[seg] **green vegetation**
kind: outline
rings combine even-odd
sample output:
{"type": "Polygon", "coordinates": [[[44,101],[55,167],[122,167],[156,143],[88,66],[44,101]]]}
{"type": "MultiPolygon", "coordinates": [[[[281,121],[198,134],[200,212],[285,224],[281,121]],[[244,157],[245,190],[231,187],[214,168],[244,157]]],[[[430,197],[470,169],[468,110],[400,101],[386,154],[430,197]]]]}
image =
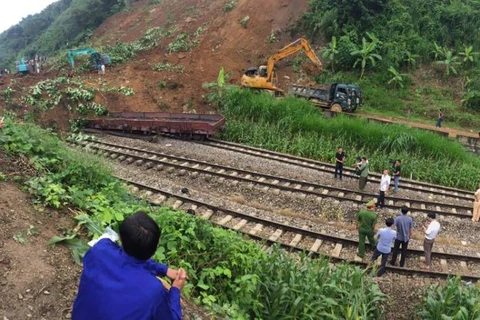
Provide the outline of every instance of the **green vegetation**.
{"type": "Polygon", "coordinates": [[[478,36],[480,28],[480,20],[475,18],[480,14],[480,2],[470,0],[448,1],[427,0],[419,2],[410,0],[400,1],[361,0],[357,1],[309,0],[309,10],[298,23],[298,28],[307,32],[311,40],[322,40],[329,43],[323,53],[323,58],[332,71],[343,71],[342,77],[327,74],[316,79],[321,83],[334,77],[343,82],[356,81],[363,89],[366,109],[376,112],[389,112],[396,115],[413,114],[417,117],[433,119],[436,109],[443,108],[446,123],[456,122],[460,125],[477,129],[480,125],[480,61],[479,57],[480,41],[478,36]],[[435,95],[426,96],[417,91],[436,90],[435,95]],[[360,80],[355,79],[355,75],[359,76],[360,80]],[[437,79],[442,79],[439,85],[437,79]],[[352,68],[358,71],[351,72],[352,68]]]}
{"type": "Polygon", "coordinates": [[[168,44],[167,49],[168,53],[175,52],[185,52],[190,51],[193,47],[197,45],[197,41],[196,40],[192,40],[188,34],[182,33],[181,33],[170,43],[168,44]]]}
{"type": "Polygon", "coordinates": [[[479,302],[480,292],[480,286],[471,284],[464,284],[460,277],[455,278],[450,278],[445,285],[435,285],[425,290],[422,301],[417,306],[417,315],[418,319],[438,319],[461,320],[472,320],[480,318],[480,306],[479,302]]]}
{"type": "Polygon", "coordinates": [[[236,0],[231,0],[231,1],[227,3],[224,7],[224,11],[226,12],[230,11],[236,6],[237,2],[236,0]]]}
{"type": "Polygon", "coordinates": [[[291,97],[282,99],[273,99],[270,95],[237,88],[223,88],[220,93],[210,97],[218,103],[223,114],[229,119],[223,138],[228,140],[252,145],[274,150],[331,162],[338,146],[342,146],[349,156],[347,165],[353,164],[357,156],[365,155],[369,159],[372,170],[380,171],[391,166],[388,162],[389,159],[402,159],[402,176],[449,186],[474,190],[477,182],[470,177],[480,176],[480,159],[469,153],[460,145],[436,134],[399,125],[386,125],[370,123],[365,119],[354,119],[347,117],[326,118],[321,115],[318,109],[305,100],[291,97]]]}
{"type": "MultiPolygon", "coordinates": [[[[21,155],[29,158],[39,172],[27,181],[27,186],[39,203],[58,208],[68,205],[76,207],[80,212],[76,219],[81,226],[85,228],[90,236],[97,237],[109,225],[116,229],[125,216],[139,209],[150,212],[162,229],[161,243],[154,257],[174,267],[185,267],[190,279],[184,293],[207,306],[219,315],[236,319],[269,318],[275,315],[293,319],[309,319],[319,315],[333,319],[375,319],[380,318],[385,297],[373,283],[367,272],[355,267],[342,265],[332,269],[326,259],[313,260],[305,256],[293,256],[275,247],[267,254],[258,244],[244,240],[236,233],[213,227],[208,221],[165,208],[151,208],[144,202],[131,197],[121,183],[110,175],[110,170],[97,157],[68,148],[54,135],[33,125],[19,125],[8,119],[0,133],[0,145],[8,155],[21,155]]],[[[73,231],[51,239],[50,243],[65,243],[71,247],[74,258],[79,262],[88,248],[73,231]]],[[[25,235],[18,235],[18,241],[27,241],[25,235]]]]}
{"type": "Polygon", "coordinates": [[[240,20],[240,24],[245,28],[246,28],[250,19],[250,18],[248,15],[244,17],[240,20]]]}
{"type": "Polygon", "coordinates": [[[181,73],[183,73],[184,69],[184,67],[183,65],[179,65],[173,64],[167,62],[165,63],[163,62],[156,65],[152,68],[155,71],[177,71],[181,73]]]}
{"type": "Polygon", "coordinates": [[[62,49],[80,44],[91,36],[94,29],[102,23],[106,18],[124,8],[124,2],[116,0],[63,0],[54,3],[38,14],[28,16],[19,23],[0,34],[0,67],[13,66],[15,60],[23,56],[32,58],[35,54],[51,56],[53,52],[62,49]]]}

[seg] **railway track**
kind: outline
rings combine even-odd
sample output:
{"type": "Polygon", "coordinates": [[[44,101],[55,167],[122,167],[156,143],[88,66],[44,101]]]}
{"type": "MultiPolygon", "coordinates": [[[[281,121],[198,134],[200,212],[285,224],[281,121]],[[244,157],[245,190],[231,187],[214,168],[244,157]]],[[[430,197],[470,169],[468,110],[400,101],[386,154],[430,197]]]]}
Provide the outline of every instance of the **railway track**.
{"type": "MultiPolygon", "coordinates": [[[[210,139],[200,143],[213,147],[245,154],[272,160],[316,170],[327,173],[333,174],[335,167],[333,164],[318,161],[311,159],[294,156],[289,154],[281,153],[259,148],[214,139],[210,139]]],[[[474,201],[473,193],[471,191],[448,187],[431,184],[414,180],[407,179],[402,177],[400,184],[401,189],[416,191],[424,193],[428,193],[468,201],[474,201]]],[[[358,179],[352,168],[344,167],[343,176],[358,179]]],[[[381,176],[380,174],[370,172],[368,182],[378,183],[381,176]]],[[[393,186],[393,178],[392,183],[393,186]]]]}
{"type": "MultiPolygon", "coordinates": [[[[142,165],[149,169],[154,167],[158,170],[169,168],[177,169],[183,174],[190,170],[193,175],[203,174],[217,177],[221,180],[233,180],[233,184],[244,183],[263,186],[263,190],[278,194],[282,191],[294,193],[300,198],[305,198],[308,194],[321,198],[329,197],[341,201],[351,201],[355,203],[362,204],[377,195],[363,192],[354,191],[336,187],[303,181],[245,170],[167,154],[118,144],[100,141],[83,142],[84,146],[105,156],[131,164],[142,165]]],[[[404,205],[408,206],[413,213],[423,213],[434,212],[441,216],[451,216],[471,219],[471,207],[453,204],[432,202],[394,197],[387,197],[387,207],[399,209],[404,205]]]]}
{"type": "MultiPolygon", "coordinates": [[[[132,193],[143,196],[151,205],[162,205],[169,204],[174,209],[183,210],[191,214],[202,217],[221,227],[239,232],[251,238],[265,243],[269,245],[277,244],[286,249],[298,252],[306,251],[313,257],[326,256],[333,262],[344,262],[365,267],[370,265],[355,255],[358,241],[310,231],[307,226],[300,228],[251,215],[241,212],[220,207],[185,196],[176,194],[130,180],[123,179],[128,185],[133,186],[132,193]]],[[[432,253],[433,261],[433,269],[442,271],[427,271],[419,268],[423,251],[408,249],[409,257],[407,261],[408,268],[401,268],[387,265],[387,271],[401,274],[440,278],[446,278],[451,275],[458,275],[467,281],[480,281],[480,252],[475,256],[470,256],[458,254],[452,254],[436,251],[432,253]]]]}

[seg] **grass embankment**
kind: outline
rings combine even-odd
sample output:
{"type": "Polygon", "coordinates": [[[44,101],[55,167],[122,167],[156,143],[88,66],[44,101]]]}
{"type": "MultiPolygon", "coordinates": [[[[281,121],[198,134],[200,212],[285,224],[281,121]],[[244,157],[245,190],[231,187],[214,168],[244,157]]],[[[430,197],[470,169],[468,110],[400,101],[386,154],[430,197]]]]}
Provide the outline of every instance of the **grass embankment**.
{"type": "MultiPolygon", "coordinates": [[[[245,240],[236,233],[213,227],[208,221],[165,208],[152,208],[146,203],[130,196],[122,183],[113,177],[109,168],[96,157],[68,148],[54,135],[33,125],[19,125],[8,120],[0,133],[0,146],[9,154],[25,157],[38,169],[38,174],[24,182],[39,203],[61,209],[66,206],[77,208],[80,212],[76,218],[88,231],[89,236],[98,237],[108,224],[117,229],[118,223],[131,213],[140,209],[149,212],[162,229],[161,243],[154,258],[175,267],[185,267],[191,279],[183,292],[189,297],[207,306],[218,315],[238,319],[369,319],[380,319],[385,298],[365,271],[345,264],[331,269],[326,259],[313,260],[307,257],[295,257],[275,247],[268,255],[257,243],[245,240]]],[[[69,244],[73,249],[74,255],[79,261],[87,248],[75,233],[70,232],[55,239],[69,244]]]]}
{"type": "Polygon", "coordinates": [[[480,159],[469,153],[458,143],[428,132],[411,128],[401,125],[385,125],[368,123],[366,119],[353,119],[345,117],[327,118],[321,115],[318,109],[305,100],[294,98],[274,99],[267,94],[234,88],[230,88],[223,92],[219,99],[220,108],[227,119],[226,130],[222,137],[228,140],[333,163],[335,152],[340,145],[344,148],[348,157],[346,165],[352,165],[358,156],[365,156],[369,159],[372,169],[379,172],[385,168],[391,168],[390,159],[402,159],[402,176],[443,185],[473,190],[477,186],[480,175],[480,159]]]}

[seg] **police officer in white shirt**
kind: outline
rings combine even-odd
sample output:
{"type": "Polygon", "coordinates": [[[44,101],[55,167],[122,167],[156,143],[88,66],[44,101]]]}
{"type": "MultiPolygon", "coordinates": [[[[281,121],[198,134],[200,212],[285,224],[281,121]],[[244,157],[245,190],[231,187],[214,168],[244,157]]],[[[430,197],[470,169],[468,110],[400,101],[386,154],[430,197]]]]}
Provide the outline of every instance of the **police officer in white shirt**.
{"type": "Polygon", "coordinates": [[[383,208],[385,205],[385,196],[388,191],[390,186],[391,178],[388,173],[390,172],[386,169],[385,169],[381,178],[381,180],[379,188],[379,195],[377,199],[377,202],[376,207],[379,208],[383,208]]]}

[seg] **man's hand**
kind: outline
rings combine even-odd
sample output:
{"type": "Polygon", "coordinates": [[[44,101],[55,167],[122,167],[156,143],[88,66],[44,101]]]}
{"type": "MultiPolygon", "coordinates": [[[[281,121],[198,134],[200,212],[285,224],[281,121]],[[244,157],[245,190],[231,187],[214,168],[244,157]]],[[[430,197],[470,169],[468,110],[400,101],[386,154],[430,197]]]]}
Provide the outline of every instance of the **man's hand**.
{"type": "Polygon", "coordinates": [[[186,281],[187,277],[187,275],[184,269],[182,268],[181,268],[177,271],[177,275],[172,285],[172,287],[174,287],[180,290],[182,290],[186,281]]]}
{"type": "Polygon", "coordinates": [[[178,270],[174,269],[168,268],[166,275],[169,279],[174,280],[175,280],[177,276],[178,270]]]}

